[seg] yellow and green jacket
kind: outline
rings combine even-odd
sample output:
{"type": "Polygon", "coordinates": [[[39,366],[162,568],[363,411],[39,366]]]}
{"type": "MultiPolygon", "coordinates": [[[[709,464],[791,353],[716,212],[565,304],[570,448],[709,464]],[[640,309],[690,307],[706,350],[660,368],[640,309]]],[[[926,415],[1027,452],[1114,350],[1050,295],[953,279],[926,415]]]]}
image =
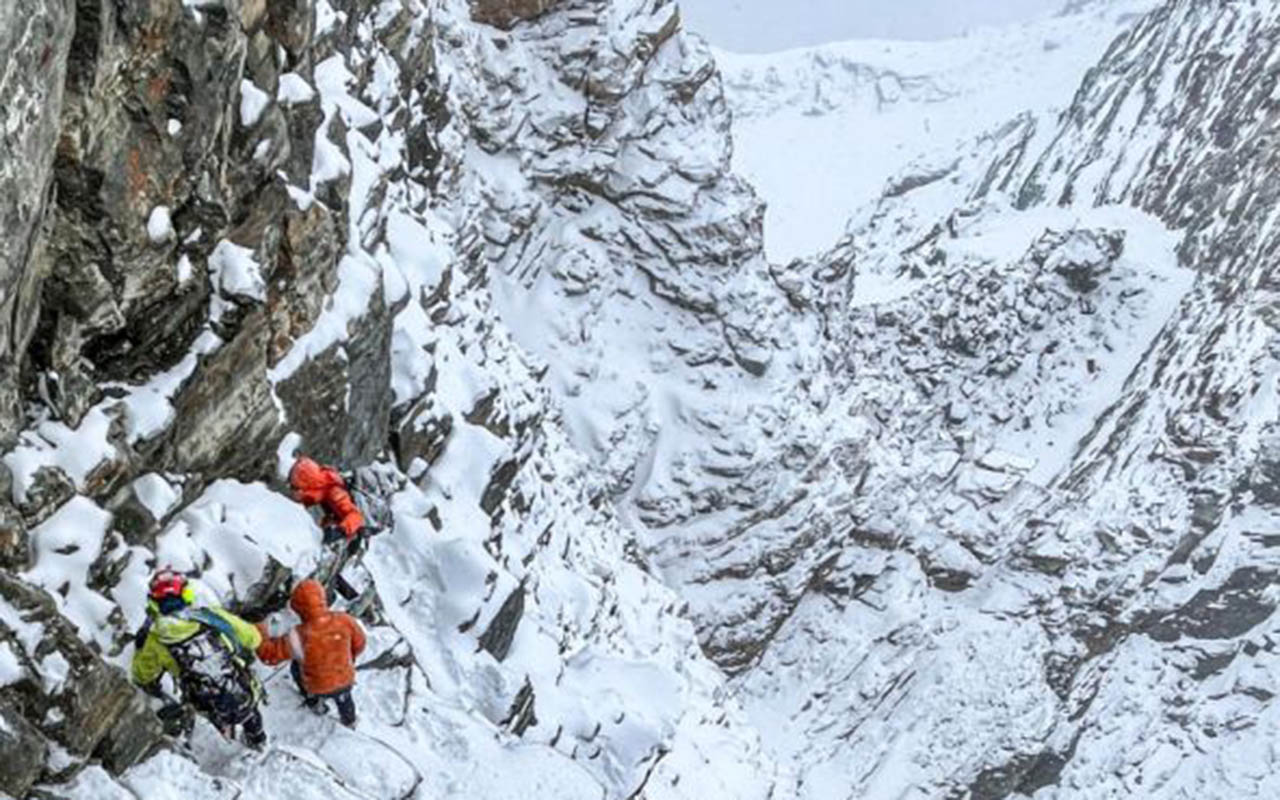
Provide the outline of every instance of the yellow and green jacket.
{"type": "MultiPolygon", "coordinates": [[[[144,642],[135,652],[131,665],[132,679],[138,685],[147,686],[160,679],[164,672],[169,672],[176,679],[180,677],[178,665],[168,650],[168,645],[182,642],[201,631],[202,623],[192,617],[201,613],[211,613],[225,622],[238,641],[226,641],[235,650],[237,645],[245,651],[249,661],[262,640],[259,630],[254,626],[221,608],[186,609],[182,614],[161,615],[154,607],[149,607],[148,612],[151,617],[151,625],[144,642]]],[[[219,632],[222,637],[227,640],[226,632],[219,632]]]]}

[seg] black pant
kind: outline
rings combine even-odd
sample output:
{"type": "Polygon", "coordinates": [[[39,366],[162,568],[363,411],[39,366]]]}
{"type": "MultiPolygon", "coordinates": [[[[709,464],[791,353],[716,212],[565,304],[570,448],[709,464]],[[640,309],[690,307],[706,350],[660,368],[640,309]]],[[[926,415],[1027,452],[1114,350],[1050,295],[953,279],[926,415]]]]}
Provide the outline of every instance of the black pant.
{"type": "Polygon", "coordinates": [[[356,718],[356,712],[350,686],[328,694],[310,694],[306,689],[303,683],[301,665],[296,661],[291,661],[290,666],[291,675],[307,706],[314,706],[325,703],[326,700],[333,700],[338,709],[340,721],[345,725],[349,727],[355,724],[356,718]]]}
{"type": "Polygon", "coordinates": [[[266,741],[266,736],[260,711],[257,707],[254,707],[249,714],[240,723],[243,731],[245,743],[255,747],[260,745],[266,741]]]}
{"type": "Polygon", "coordinates": [[[213,695],[191,698],[196,709],[206,714],[214,725],[230,737],[236,726],[241,726],[246,743],[255,746],[262,744],[266,738],[260,711],[253,701],[251,694],[245,695],[228,692],[223,692],[213,695]]]}

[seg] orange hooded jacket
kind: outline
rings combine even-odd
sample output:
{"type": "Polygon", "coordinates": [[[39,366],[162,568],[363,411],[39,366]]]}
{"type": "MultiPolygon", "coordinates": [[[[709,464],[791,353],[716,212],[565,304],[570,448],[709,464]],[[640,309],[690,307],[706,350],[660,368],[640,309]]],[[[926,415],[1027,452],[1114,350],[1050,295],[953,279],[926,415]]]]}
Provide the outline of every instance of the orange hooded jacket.
{"type": "Polygon", "coordinates": [[[352,499],[341,476],[332,468],[324,467],[308,457],[299,457],[289,473],[289,479],[295,498],[305,506],[320,505],[325,513],[324,525],[335,525],[340,528],[349,542],[364,525],[364,517],[352,499]]]}
{"type": "Polygon", "coordinates": [[[264,663],[272,665],[293,659],[300,662],[304,687],[309,694],[326,695],[348,688],[355,683],[354,659],[365,649],[366,636],[359,623],[347,613],[332,611],[328,608],[323,587],[317,580],[307,579],[298,584],[292,592],[290,606],[302,619],[302,623],[283,636],[266,638],[264,624],[258,624],[264,635],[264,640],[255,653],[264,663]]]}

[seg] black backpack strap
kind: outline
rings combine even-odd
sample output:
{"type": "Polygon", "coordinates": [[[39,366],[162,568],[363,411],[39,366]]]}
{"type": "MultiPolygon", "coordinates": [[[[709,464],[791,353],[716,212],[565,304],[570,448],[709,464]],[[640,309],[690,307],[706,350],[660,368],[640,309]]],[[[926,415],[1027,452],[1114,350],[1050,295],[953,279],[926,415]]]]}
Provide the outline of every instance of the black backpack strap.
{"type": "Polygon", "coordinates": [[[135,634],[134,641],[135,651],[140,651],[144,647],[154,622],[154,619],[149,613],[145,620],[135,634]]]}

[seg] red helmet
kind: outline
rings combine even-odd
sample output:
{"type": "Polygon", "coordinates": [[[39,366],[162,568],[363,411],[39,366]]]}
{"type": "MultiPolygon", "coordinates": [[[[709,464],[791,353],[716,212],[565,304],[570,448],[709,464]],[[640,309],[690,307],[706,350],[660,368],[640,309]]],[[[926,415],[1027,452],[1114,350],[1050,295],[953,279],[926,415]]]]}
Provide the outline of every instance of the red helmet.
{"type": "Polygon", "coordinates": [[[189,605],[192,599],[192,593],[185,576],[169,568],[165,568],[157,572],[152,578],[149,585],[149,598],[157,602],[170,598],[180,598],[189,605]]]}

